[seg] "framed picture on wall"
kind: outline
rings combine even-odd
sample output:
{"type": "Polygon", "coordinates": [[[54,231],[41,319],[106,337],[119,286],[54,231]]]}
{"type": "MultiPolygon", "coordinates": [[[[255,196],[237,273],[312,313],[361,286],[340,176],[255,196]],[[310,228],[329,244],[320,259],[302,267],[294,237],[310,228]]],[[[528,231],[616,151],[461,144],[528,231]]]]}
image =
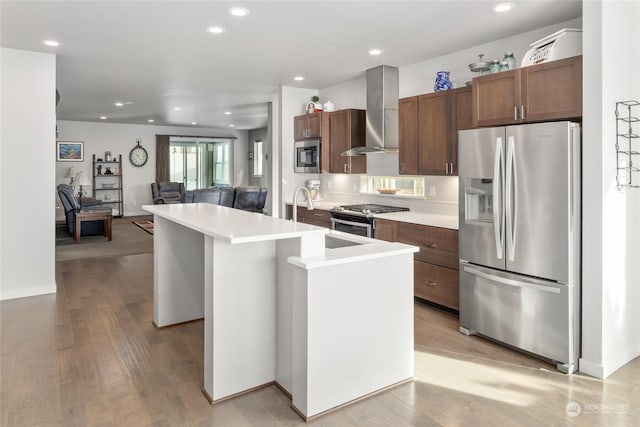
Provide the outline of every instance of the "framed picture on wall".
{"type": "Polygon", "coordinates": [[[58,141],[56,153],[57,153],[57,161],[61,161],[82,162],[84,159],[84,152],[83,147],[84,143],[81,141],[58,141]]]}

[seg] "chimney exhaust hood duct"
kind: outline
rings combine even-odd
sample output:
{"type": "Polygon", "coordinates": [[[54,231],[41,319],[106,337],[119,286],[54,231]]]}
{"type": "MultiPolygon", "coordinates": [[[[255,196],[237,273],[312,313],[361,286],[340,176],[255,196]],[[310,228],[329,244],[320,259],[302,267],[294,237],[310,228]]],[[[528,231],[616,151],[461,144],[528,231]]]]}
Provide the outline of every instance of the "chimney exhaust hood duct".
{"type": "Polygon", "coordinates": [[[398,129],[399,125],[398,110],[399,86],[399,68],[385,65],[366,70],[367,94],[366,131],[366,146],[354,148],[344,152],[342,156],[353,156],[371,153],[398,152],[399,146],[398,129]]]}

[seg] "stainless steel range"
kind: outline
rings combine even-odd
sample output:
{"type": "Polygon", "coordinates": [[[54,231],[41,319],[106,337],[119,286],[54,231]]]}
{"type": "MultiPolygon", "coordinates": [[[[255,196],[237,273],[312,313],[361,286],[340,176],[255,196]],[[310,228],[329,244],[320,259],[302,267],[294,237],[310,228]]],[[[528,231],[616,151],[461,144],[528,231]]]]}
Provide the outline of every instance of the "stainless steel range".
{"type": "Polygon", "coordinates": [[[409,208],[374,204],[357,204],[349,205],[337,206],[330,210],[332,217],[332,228],[336,230],[367,237],[373,237],[373,225],[374,215],[378,214],[396,212],[409,211],[409,208]]]}

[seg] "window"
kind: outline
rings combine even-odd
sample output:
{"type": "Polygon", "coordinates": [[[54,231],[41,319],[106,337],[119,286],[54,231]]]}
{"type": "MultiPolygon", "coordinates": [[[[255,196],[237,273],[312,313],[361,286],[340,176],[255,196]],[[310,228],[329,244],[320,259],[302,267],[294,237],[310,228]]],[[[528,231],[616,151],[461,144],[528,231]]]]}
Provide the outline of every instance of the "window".
{"type": "Polygon", "coordinates": [[[424,178],[420,177],[376,176],[361,176],[360,193],[369,194],[383,194],[410,197],[425,197],[425,189],[424,178]]]}
{"type": "Polygon", "coordinates": [[[261,138],[254,141],[253,153],[254,151],[253,158],[253,177],[261,177],[263,174],[263,153],[262,149],[263,145],[261,138]]]}
{"type": "Polygon", "coordinates": [[[205,188],[215,185],[231,185],[232,155],[232,145],[230,140],[209,138],[177,137],[170,137],[170,180],[174,182],[183,182],[187,191],[199,188],[205,188]]]}

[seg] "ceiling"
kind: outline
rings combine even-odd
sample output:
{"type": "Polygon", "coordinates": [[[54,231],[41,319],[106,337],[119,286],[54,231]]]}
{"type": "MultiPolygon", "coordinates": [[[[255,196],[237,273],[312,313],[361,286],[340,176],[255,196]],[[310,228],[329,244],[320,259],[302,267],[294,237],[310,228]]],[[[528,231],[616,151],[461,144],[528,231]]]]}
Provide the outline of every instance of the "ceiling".
{"type": "Polygon", "coordinates": [[[512,11],[499,14],[491,10],[497,1],[129,1],[2,1],[0,5],[0,44],[4,47],[57,54],[57,88],[62,97],[56,111],[58,120],[100,121],[101,116],[107,117],[106,122],[146,124],[165,125],[209,127],[227,127],[233,124],[237,130],[266,127],[268,103],[281,85],[319,89],[363,76],[366,69],[382,64],[402,67],[455,51],[582,16],[582,2],[575,0],[510,1],[517,6],[512,11]],[[241,18],[229,15],[228,8],[242,5],[250,10],[250,15],[241,18]],[[223,26],[227,31],[217,35],[205,31],[211,25],[223,26]],[[41,42],[51,38],[61,44],[57,47],[48,47],[41,42]],[[383,53],[375,57],[368,54],[370,48],[381,48],[383,53]],[[297,74],[306,78],[300,82],[292,80],[297,74]]]}

